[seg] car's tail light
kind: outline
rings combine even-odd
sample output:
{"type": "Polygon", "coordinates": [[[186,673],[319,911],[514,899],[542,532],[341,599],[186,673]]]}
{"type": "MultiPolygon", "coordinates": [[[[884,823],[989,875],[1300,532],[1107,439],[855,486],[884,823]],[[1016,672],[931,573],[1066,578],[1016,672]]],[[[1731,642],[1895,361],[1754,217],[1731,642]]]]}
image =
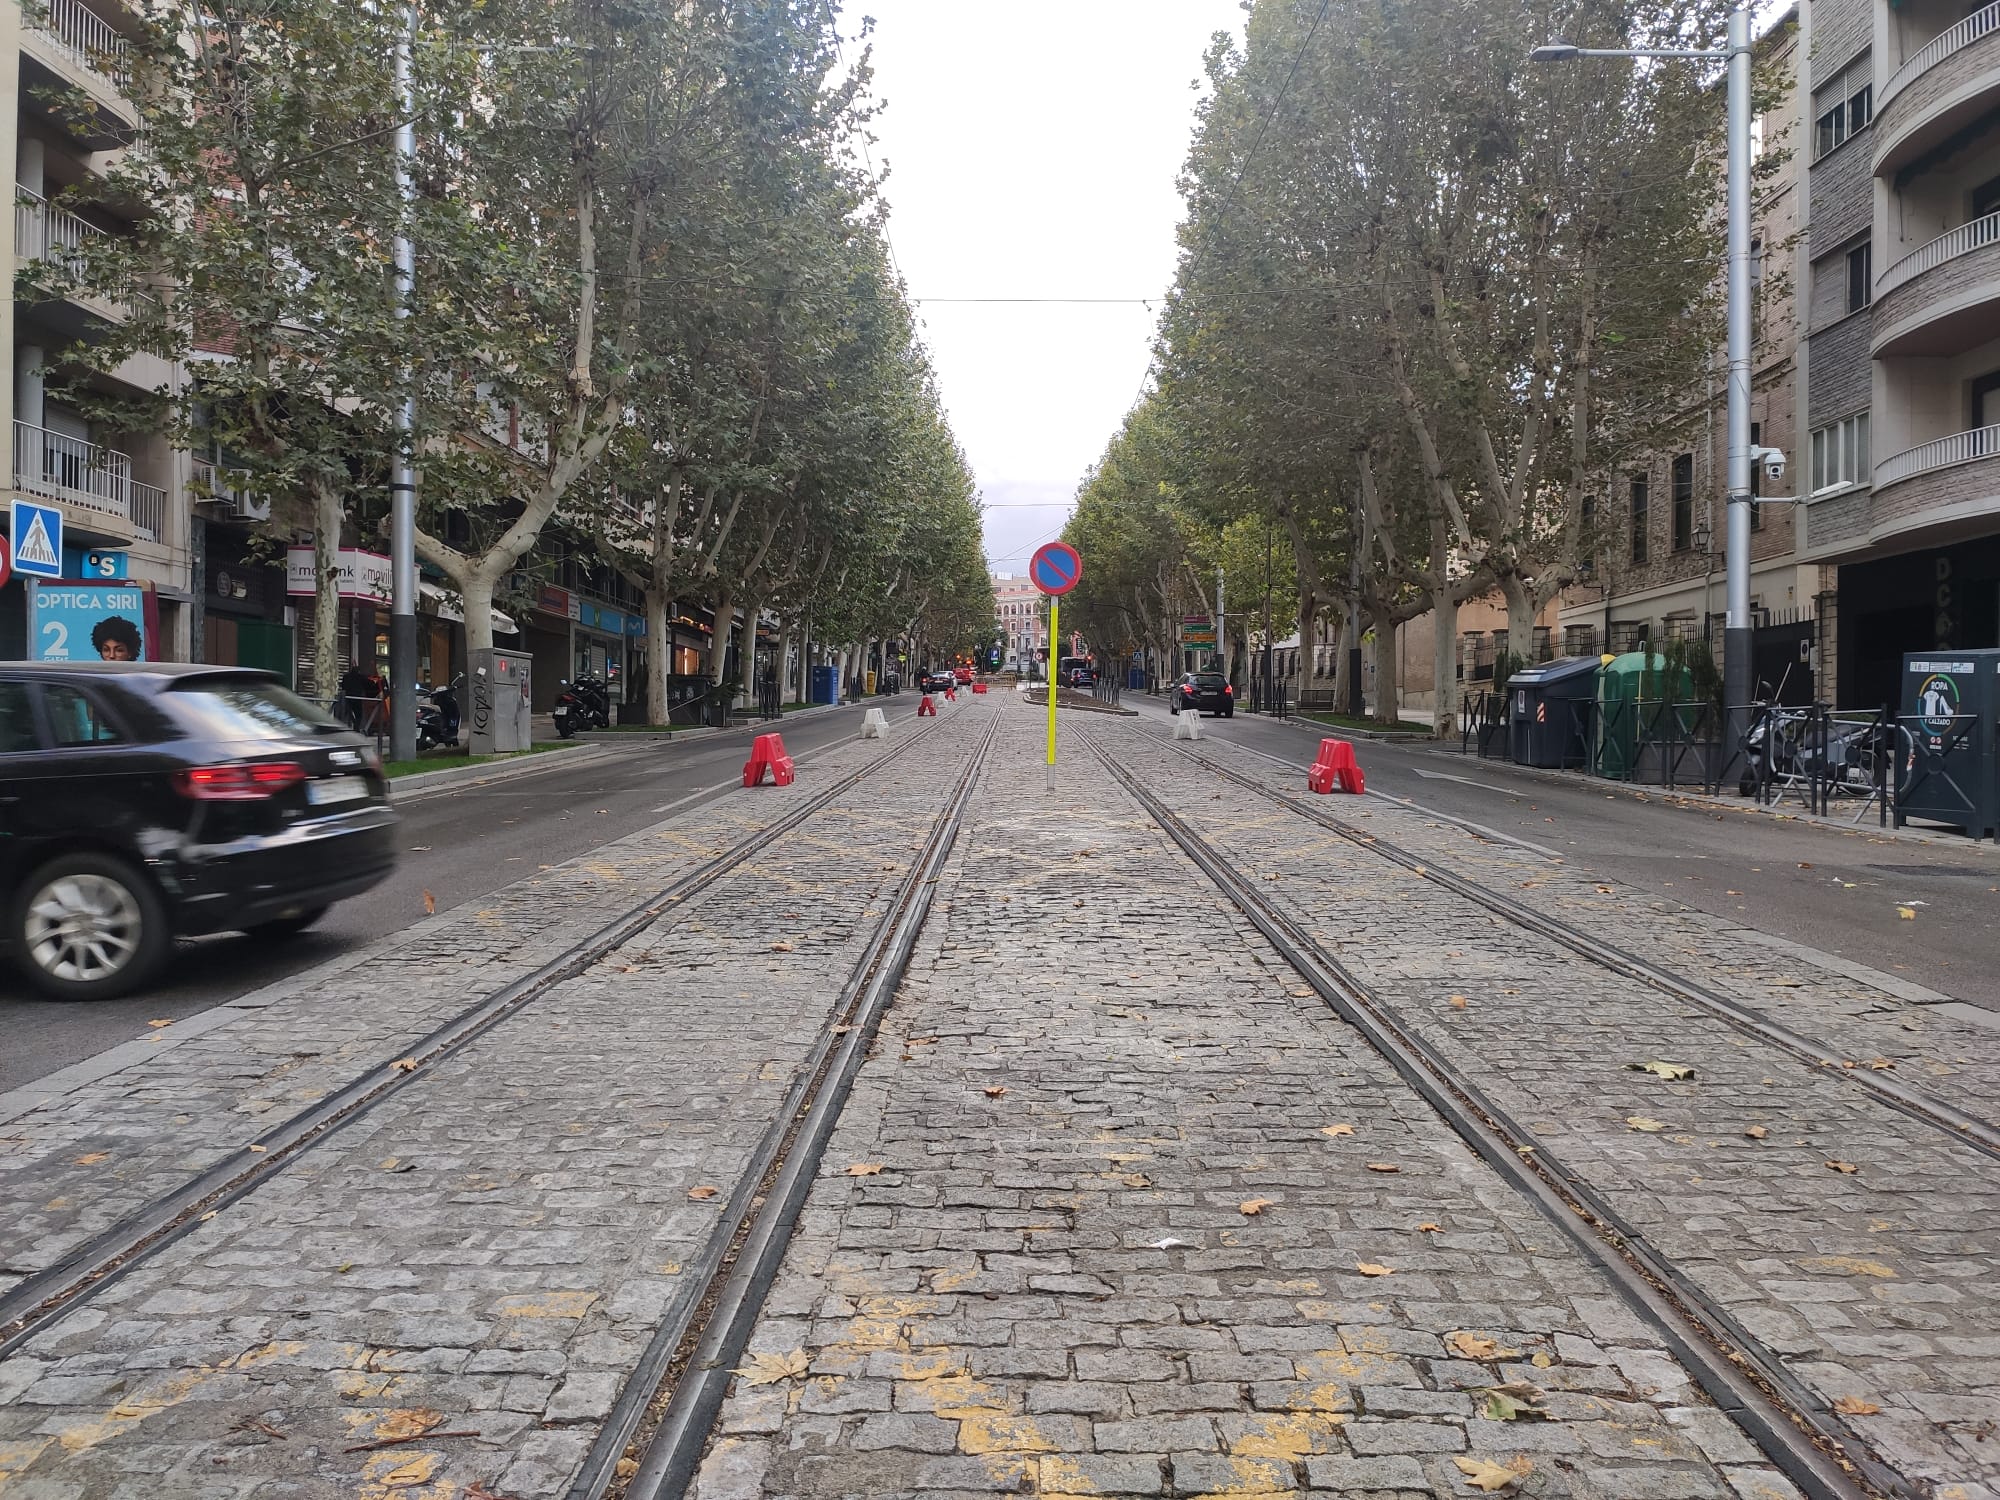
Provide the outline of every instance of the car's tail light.
{"type": "Polygon", "coordinates": [[[1225,695],[1228,696],[1233,697],[1233,684],[1225,684],[1225,695]]]}
{"type": "Polygon", "coordinates": [[[266,799],[306,780],[305,768],[295,762],[253,762],[187,768],[175,775],[176,788],[182,795],[198,800],[223,801],[249,801],[266,799]]]}

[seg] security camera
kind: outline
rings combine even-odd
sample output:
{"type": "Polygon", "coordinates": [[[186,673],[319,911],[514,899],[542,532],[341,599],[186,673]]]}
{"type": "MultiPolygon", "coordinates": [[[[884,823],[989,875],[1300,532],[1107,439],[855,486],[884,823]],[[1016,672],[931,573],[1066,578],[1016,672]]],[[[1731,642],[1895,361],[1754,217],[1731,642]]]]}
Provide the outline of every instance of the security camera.
{"type": "Polygon", "coordinates": [[[1753,462],[1762,463],[1767,481],[1774,484],[1782,482],[1786,471],[1786,457],[1780,449],[1760,447],[1754,451],[1753,462]]]}

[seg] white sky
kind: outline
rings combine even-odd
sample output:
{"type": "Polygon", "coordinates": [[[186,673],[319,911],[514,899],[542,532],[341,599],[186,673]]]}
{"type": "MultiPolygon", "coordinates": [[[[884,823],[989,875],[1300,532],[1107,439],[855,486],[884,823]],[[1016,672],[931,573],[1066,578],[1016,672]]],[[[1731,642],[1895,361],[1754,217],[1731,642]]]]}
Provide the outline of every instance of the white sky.
{"type": "Polygon", "coordinates": [[[1180,206],[1175,180],[1189,143],[1203,52],[1217,29],[1241,35],[1243,12],[1236,0],[1015,0],[997,7],[982,0],[848,0],[841,30],[851,41],[864,14],[874,16],[875,95],[887,106],[876,125],[875,163],[889,168],[890,235],[897,260],[915,299],[954,431],[972,463],[986,504],[986,553],[994,569],[1021,573],[1033,547],[1059,533],[1080,480],[1137,397],[1146,370],[1157,305],[961,304],[947,298],[1156,298],[1172,281],[1180,206]]]}

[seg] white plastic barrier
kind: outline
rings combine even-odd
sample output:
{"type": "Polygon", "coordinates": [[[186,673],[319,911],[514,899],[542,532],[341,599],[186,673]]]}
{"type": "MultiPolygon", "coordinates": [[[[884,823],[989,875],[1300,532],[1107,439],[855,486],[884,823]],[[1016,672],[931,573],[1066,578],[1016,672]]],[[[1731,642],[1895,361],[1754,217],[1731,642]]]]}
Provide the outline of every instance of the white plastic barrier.
{"type": "Polygon", "coordinates": [[[869,707],[864,714],[861,737],[865,739],[887,739],[887,724],[884,712],[880,707],[869,707]]]}
{"type": "Polygon", "coordinates": [[[1200,740],[1202,736],[1199,715],[1197,711],[1185,710],[1175,716],[1173,736],[1174,740],[1200,740]]]}

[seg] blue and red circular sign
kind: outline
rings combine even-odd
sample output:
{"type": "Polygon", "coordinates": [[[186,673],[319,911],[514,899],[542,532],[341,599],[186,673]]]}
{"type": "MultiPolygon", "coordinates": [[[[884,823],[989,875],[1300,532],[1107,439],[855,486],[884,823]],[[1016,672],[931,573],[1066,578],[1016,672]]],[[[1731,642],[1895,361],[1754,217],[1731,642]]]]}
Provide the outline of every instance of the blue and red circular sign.
{"type": "Polygon", "coordinates": [[[1082,566],[1080,557],[1074,548],[1063,542],[1057,541],[1044,544],[1032,556],[1029,569],[1030,579],[1044,595],[1061,596],[1074,588],[1081,578],[1082,566]]]}

